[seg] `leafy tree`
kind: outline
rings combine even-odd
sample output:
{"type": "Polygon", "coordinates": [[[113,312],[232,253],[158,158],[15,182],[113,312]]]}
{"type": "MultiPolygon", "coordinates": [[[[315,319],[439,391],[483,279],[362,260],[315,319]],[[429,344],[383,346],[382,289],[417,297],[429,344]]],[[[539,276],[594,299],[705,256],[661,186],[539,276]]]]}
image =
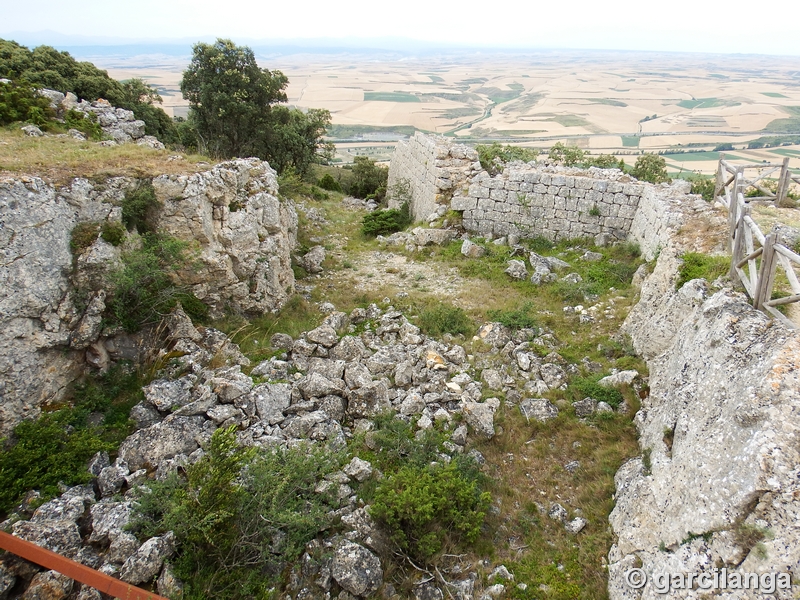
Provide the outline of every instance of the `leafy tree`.
{"type": "Polygon", "coordinates": [[[574,146],[567,146],[560,142],[557,142],[550,150],[548,157],[551,161],[563,163],[566,166],[575,166],[583,160],[586,154],[586,152],[574,146]]]}
{"type": "Polygon", "coordinates": [[[481,166],[486,170],[494,173],[498,171],[496,166],[495,159],[499,159],[503,163],[520,160],[519,161],[529,162],[535,160],[539,153],[537,149],[519,147],[508,145],[504,146],[497,142],[490,145],[477,145],[476,150],[478,153],[481,166]]]}
{"type": "Polygon", "coordinates": [[[194,45],[192,60],[181,81],[181,90],[191,107],[190,119],[199,145],[215,156],[225,157],[244,156],[256,156],[266,160],[281,173],[289,166],[303,174],[318,157],[318,150],[329,151],[330,147],[321,140],[330,121],[330,114],[327,110],[316,109],[305,112],[280,105],[287,100],[285,90],[289,80],[283,73],[259,68],[251,48],[236,46],[232,41],[219,39],[213,44],[198,43],[194,45]]]}
{"type": "Polygon", "coordinates": [[[368,157],[364,156],[356,156],[351,171],[353,175],[346,189],[347,193],[358,198],[367,199],[375,199],[379,201],[383,200],[386,194],[386,187],[388,179],[388,168],[376,165],[374,161],[368,157]]]}
{"type": "Polygon", "coordinates": [[[631,172],[631,174],[639,180],[654,183],[668,182],[672,180],[667,174],[665,158],[654,154],[646,153],[639,156],[631,172]]]}
{"type": "Polygon", "coordinates": [[[0,125],[21,121],[27,121],[40,126],[45,124],[50,114],[49,101],[36,95],[33,88],[26,81],[15,83],[0,83],[0,125]]]}

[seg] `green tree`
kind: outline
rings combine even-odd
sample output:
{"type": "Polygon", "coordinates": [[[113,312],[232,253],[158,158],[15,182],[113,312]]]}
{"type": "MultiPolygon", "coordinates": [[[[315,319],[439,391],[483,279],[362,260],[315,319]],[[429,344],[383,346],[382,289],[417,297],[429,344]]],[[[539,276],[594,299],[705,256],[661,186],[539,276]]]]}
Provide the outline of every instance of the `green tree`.
{"type": "Polygon", "coordinates": [[[646,153],[639,156],[631,172],[631,174],[639,180],[654,183],[668,182],[672,180],[667,174],[665,158],[654,154],[646,153]]]}
{"type": "Polygon", "coordinates": [[[251,48],[236,46],[232,41],[219,39],[213,44],[198,43],[194,45],[192,60],[181,81],[181,90],[191,107],[190,120],[200,147],[218,157],[255,156],[266,160],[281,173],[290,166],[303,175],[313,162],[331,148],[321,140],[330,122],[330,112],[316,108],[305,112],[282,105],[287,99],[285,92],[289,80],[282,72],[259,68],[251,48]]]}
{"type": "Polygon", "coordinates": [[[368,157],[364,156],[356,156],[351,171],[353,176],[347,187],[347,193],[358,198],[367,199],[373,198],[379,201],[383,200],[386,194],[386,188],[388,177],[388,168],[376,165],[374,161],[368,157]]]}
{"type": "Polygon", "coordinates": [[[559,162],[567,166],[575,166],[584,159],[586,152],[574,146],[567,146],[560,142],[557,142],[550,150],[548,157],[551,161],[559,162]]]}

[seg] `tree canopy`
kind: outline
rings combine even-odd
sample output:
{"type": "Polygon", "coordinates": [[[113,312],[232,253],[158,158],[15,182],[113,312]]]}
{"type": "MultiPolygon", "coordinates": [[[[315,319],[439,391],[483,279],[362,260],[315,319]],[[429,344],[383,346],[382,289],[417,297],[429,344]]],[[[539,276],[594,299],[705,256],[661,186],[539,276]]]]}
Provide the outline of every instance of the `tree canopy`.
{"type": "Polygon", "coordinates": [[[133,111],[137,118],[145,121],[147,134],[157,136],[163,143],[174,143],[179,141],[175,127],[170,117],[154,104],[162,100],[156,91],[140,79],[133,79],[126,82],[117,81],[91,63],[77,61],[68,53],[49,46],[39,46],[31,50],[13,41],[0,39],[0,77],[12,79],[23,87],[28,86],[50,88],[64,93],[72,92],[80,99],[92,101],[102,98],[108,100],[112,105],[133,111]]]}
{"type": "Polygon", "coordinates": [[[239,47],[229,40],[218,39],[214,44],[199,43],[194,45],[192,60],[181,81],[181,91],[190,104],[190,122],[195,131],[198,143],[205,151],[219,157],[254,156],[267,160],[279,173],[291,167],[303,174],[318,157],[320,150],[327,150],[322,138],[330,121],[330,113],[326,110],[313,109],[306,112],[285,106],[288,79],[282,72],[259,68],[251,48],[239,47]]]}

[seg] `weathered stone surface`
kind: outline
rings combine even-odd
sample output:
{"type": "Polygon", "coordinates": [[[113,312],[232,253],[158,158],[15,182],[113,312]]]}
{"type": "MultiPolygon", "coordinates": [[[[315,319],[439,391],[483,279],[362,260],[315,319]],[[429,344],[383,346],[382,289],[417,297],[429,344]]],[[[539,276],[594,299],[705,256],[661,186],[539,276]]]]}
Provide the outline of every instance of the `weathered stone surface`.
{"type": "Polygon", "coordinates": [[[528,272],[523,261],[513,259],[508,261],[508,268],[504,271],[512,278],[518,280],[523,280],[528,278],[528,272]]]}
{"type": "Polygon", "coordinates": [[[439,245],[445,245],[454,239],[456,235],[455,230],[439,229],[433,229],[415,228],[412,232],[415,242],[418,246],[439,245]]]}
{"type": "Polygon", "coordinates": [[[169,558],[175,551],[175,541],[173,532],[168,532],[167,534],[147,540],[123,565],[119,573],[119,579],[135,585],[152,580],[160,571],[165,560],[169,558]]]}
{"type": "Polygon", "coordinates": [[[462,244],[461,250],[461,254],[469,258],[480,258],[486,254],[486,250],[481,246],[467,239],[462,244]]]}
{"type": "Polygon", "coordinates": [[[171,458],[177,454],[189,454],[198,447],[197,437],[203,427],[204,419],[198,416],[184,417],[172,415],[163,421],[147,428],[136,432],[127,438],[121,445],[119,451],[120,458],[125,461],[132,470],[137,470],[143,467],[148,466],[155,468],[161,461],[171,458]]]}
{"type": "Polygon", "coordinates": [[[471,426],[478,436],[488,439],[492,438],[495,434],[494,423],[494,415],[500,404],[499,398],[490,398],[481,403],[468,401],[462,401],[462,409],[466,422],[471,426]]]}
{"type": "Polygon", "coordinates": [[[605,377],[599,380],[598,384],[604,387],[611,388],[616,388],[625,385],[631,385],[635,379],[640,375],[636,370],[624,370],[605,377]]]}
{"type": "Polygon", "coordinates": [[[22,600],[61,600],[67,597],[72,590],[74,581],[67,576],[55,571],[50,570],[36,574],[33,578],[28,588],[22,596],[22,600]]]}
{"type": "Polygon", "coordinates": [[[354,418],[372,417],[390,408],[387,385],[382,381],[375,381],[356,389],[352,390],[348,403],[348,414],[354,418]]]}
{"type": "Polygon", "coordinates": [[[338,341],[338,336],[334,328],[328,325],[323,325],[310,331],[306,334],[307,339],[312,343],[319,344],[327,348],[334,346],[338,341]]]}
{"type": "Polygon", "coordinates": [[[318,245],[313,247],[298,261],[303,268],[309,273],[313,274],[322,272],[323,270],[322,264],[326,257],[326,252],[324,247],[318,245]]]}
{"type": "Polygon", "coordinates": [[[331,567],[332,576],[342,588],[357,596],[368,596],[376,591],[381,585],[383,578],[383,573],[380,562],[377,556],[362,546],[345,540],[336,550],[331,567]]]}
{"type": "Polygon", "coordinates": [[[552,404],[548,399],[527,399],[522,401],[519,406],[521,414],[528,420],[533,419],[540,422],[545,422],[558,416],[558,408],[552,404]]]}
{"type": "Polygon", "coordinates": [[[54,552],[73,558],[81,543],[81,538],[78,527],[74,521],[68,520],[51,520],[46,522],[20,521],[14,524],[12,530],[13,535],[25,540],[36,544],[54,552]]]}
{"type": "Polygon", "coordinates": [[[368,462],[357,457],[354,457],[343,469],[344,473],[353,479],[359,482],[363,482],[371,476],[373,471],[371,463],[368,462]]]}
{"type": "Polygon", "coordinates": [[[146,401],[148,402],[159,411],[163,412],[175,410],[188,404],[192,399],[191,391],[196,379],[192,376],[174,380],[160,379],[152,382],[143,388],[146,401]]]}
{"type": "Polygon", "coordinates": [[[255,387],[250,393],[250,397],[255,403],[258,415],[262,420],[272,425],[282,422],[285,418],[283,412],[290,404],[291,400],[291,385],[283,383],[277,383],[273,384],[262,384],[255,387]]]}
{"type": "Polygon", "coordinates": [[[581,418],[590,416],[596,411],[598,402],[594,398],[587,397],[582,400],[574,402],[572,405],[575,411],[576,416],[581,418]]]}
{"type": "Polygon", "coordinates": [[[297,388],[305,399],[316,398],[329,395],[343,395],[345,391],[345,383],[341,380],[331,380],[317,373],[313,373],[300,380],[297,384],[297,388]]]}

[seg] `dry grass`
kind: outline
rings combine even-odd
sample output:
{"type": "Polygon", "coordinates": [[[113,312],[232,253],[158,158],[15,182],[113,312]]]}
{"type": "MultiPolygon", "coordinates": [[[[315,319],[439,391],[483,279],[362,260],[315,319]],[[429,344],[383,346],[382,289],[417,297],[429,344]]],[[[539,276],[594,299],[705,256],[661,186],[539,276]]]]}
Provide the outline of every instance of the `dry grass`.
{"type": "Polygon", "coordinates": [[[18,130],[0,129],[0,175],[15,175],[22,174],[36,176],[56,185],[65,185],[75,178],[103,179],[116,176],[152,177],[162,174],[192,173],[208,170],[214,162],[209,158],[197,155],[185,155],[183,160],[166,161],[172,153],[166,150],[156,150],[132,144],[109,147],[101,146],[95,142],[76,140],[70,137],[47,136],[43,137],[28,137],[18,130]]]}

